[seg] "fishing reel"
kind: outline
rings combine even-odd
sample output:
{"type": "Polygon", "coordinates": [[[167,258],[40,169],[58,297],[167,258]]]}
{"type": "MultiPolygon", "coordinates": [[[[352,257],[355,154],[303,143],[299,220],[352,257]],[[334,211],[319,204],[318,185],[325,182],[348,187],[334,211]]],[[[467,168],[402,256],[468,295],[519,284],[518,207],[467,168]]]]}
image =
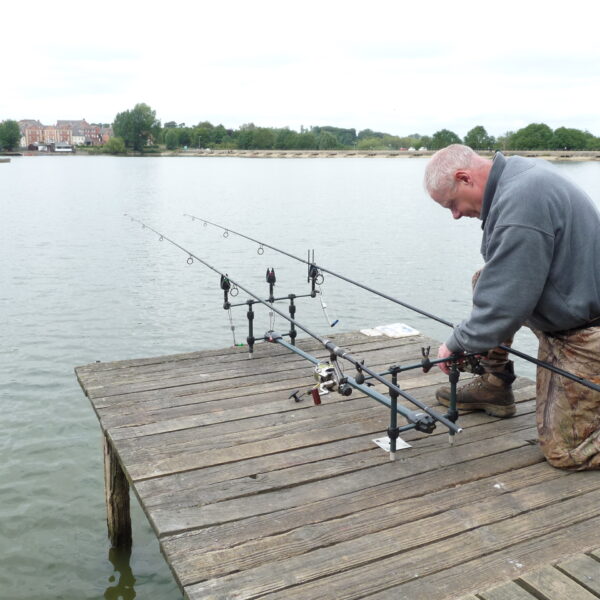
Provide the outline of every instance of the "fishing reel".
{"type": "Polygon", "coordinates": [[[481,364],[481,360],[482,356],[478,355],[469,355],[464,357],[460,357],[456,364],[459,371],[471,373],[477,375],[481,375],[485,373],[485,370],[481,364]]]}
{"type": "Polygon", "coordinates": [[[327,363],[319,363],[313,368],[313,373],[316,384],[311,390],[311,394],[315,404],[321,404],[321,396],[337,391],[341,396],[349,396],[352,392],[352,387],[346,381],[336,361],[332,361],[327,363]]]}
{"type": "MultiPolygon", "coordinates": [[[[469,355],[453,354],[446,362],[451,365],[455,364],[458,370],[458,371],[471,373],[477,375],[481,375],[485,373],[485,370],[481,364],[482,355],[468,354],[469,355]]],[[[422,356],[421,364],[424,373],[429,372],[433,365],[429,357],[430,353],[430,346],[421,348],[422,356]]]]}

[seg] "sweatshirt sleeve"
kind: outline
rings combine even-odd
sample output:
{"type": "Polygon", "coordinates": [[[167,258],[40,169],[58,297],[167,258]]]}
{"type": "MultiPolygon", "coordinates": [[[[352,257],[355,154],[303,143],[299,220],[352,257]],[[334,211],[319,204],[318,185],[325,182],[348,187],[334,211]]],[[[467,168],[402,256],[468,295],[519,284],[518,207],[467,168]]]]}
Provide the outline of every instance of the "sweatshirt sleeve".
{"type": "Polygon", "coordinates": [[[542,294],[550,270],[554,247],[554,236],[541,229],[532,226],[518,225],[505,225],[496,227],[488,243],[486,255],[486,262],[474,290],[472,311],[469,318],[456,327],[446,344],[451,351],[484,352],[504,342],[512,336],[533,312],[542,294]]]}

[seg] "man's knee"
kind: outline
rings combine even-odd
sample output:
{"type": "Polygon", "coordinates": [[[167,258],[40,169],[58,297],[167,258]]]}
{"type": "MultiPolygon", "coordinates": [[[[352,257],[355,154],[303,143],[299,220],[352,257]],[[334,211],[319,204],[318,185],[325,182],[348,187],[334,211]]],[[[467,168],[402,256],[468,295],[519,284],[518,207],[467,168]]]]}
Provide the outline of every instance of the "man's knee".
{"type": "Polygon", "coordinates": [[[540,439],[540,446],[549,464],[556,468],[574,470],[591,470],[600,469],[600,429],[591,435],[575,447],[569,447],[565,445],[563,441],[551,439],[540,439]]]}

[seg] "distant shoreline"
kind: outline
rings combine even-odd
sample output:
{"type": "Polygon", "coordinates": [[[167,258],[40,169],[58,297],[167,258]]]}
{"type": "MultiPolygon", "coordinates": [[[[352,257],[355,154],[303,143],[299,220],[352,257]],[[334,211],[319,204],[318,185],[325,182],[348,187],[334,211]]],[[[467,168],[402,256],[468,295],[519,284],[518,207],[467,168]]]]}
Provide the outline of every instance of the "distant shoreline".
{"type": "MultiPolygon", "coordinates": [[[[303,159],[318,158],[322,159],[351,158],[415,158],[431,156],[436,151],[410,151],[380,150],[376,151],[356,150],[249,150],[227,149],[201,150],[188,150],[166,151],[142,154],[129,154],[125,156],[160,157],[211,157],[268,158],[303,159]]],[[[596,151],[503,151],[504,155],[509,156],[516,155],[541,158],[552,161],[600,161],[600,150],[596,151]]],[[[42,152],[24,151],[20,153],[11,152],[9,156],[67,156],[67,154],[62,154],[42,152]]],[[[86,153],[85,148],[74,154],[80,156],[109,156],[93,153],[86,153]]],[[[494,151],[479,151],[480,156],[493,157],[494,151]]]]}
{"type": "MultiPolygon", "coordinates": [[[[434,150],[420,151],[397,151],[393,150],[385,151],[344,150],[214,150],[208,151],[196,150],[161,152],[159,156],[198,156],[258,158],[407,158],[428,157],[434,154],[434,150]]],[[[596,151],[502,151],[505,156],[517,155],[543,158],[547,160],[562,160],[583,161],[600,160],[600,150],[596,151]]],[[[491,157],[494,155],[494,151],[479,151],[479,155],[491,157]]]]}

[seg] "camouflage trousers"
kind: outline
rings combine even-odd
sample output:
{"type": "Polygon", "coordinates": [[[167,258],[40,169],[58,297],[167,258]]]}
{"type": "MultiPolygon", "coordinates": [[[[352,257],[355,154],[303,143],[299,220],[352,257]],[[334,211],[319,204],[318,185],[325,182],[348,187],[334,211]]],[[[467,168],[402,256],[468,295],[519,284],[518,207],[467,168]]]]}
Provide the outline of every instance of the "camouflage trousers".
{"type": "MultiPolygon", "coordinates": [[[[554,467],[577,470],[600,469],[600,393],[542,367],[537,367],[536,386],[536,421],[540,446],[548,462],[554,467]]],[[[600,326],[550,336],[540,331],[533,330],[539,341],[538,359],[600,385],[600,326]]],[[[486,357],[481,362],[487,372],[503,371],[509,360],[507,352],[499,347],[488,351],[486,357]]],[[[478,270],[472,280],[474,288],[480,274],[478,270]]],[[[503,346],[511,346],[512,338],[503,342],[503,346]]]]}
{"type": "MultiPolygon", "coordinates": [[[[536,381],[536,419],[540,446],[549,463],[555,467],[579,470],[600,469],[600,393],[538,366],[536,381]]],[[[600,385],[600,327],[592,327],[552,336],[533,330],[539,341],[538,359],[600,385]]]]}

